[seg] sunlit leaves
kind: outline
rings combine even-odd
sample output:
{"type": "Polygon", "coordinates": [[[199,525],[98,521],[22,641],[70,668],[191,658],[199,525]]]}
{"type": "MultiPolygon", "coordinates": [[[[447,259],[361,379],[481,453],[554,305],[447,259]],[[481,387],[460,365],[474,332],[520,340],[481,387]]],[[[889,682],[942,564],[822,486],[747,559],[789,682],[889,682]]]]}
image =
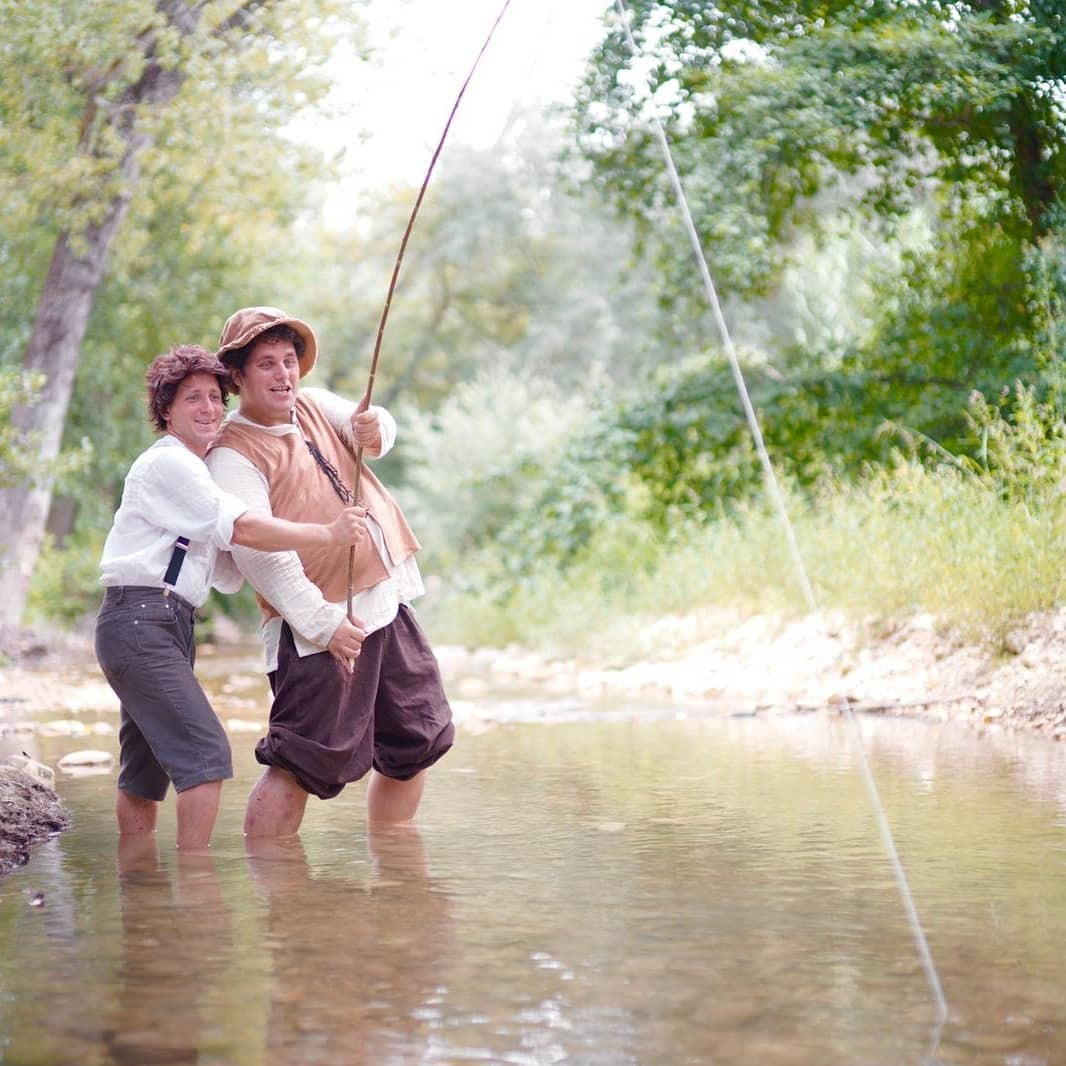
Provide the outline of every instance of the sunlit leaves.
{"type": "Polygon", "coordinates": [[[1015,217],[1027,219],[1032,237],[1047,232],[1053,200],[1066,172],[1062,111],[1066,33],[1061,16],[1039,5],[955,4],[948,7],[899,3],[741,3],[725,5],[638,2],[630,6],[644,54],[635,60],[617,33],[603,45],[582,96],[582,135],[585,149],[619,206],[643,219],[652,233],[663,226],[664,169],[637,107],[645,85],[672,84],[670,95],[657,94],[658,108],[671,133],[681,171],[724,287],[743,292],[763,287],[777,265],[777,256],[756,257],[744,270],[744,237],[714,221],[730,214],[747,220],[749,231],[779,240],[795,222],[812,222],[811,197],[844,172],[858,176],[865,203],[882,213],[904,213],[930,181],[971,184],[1015,217]]]}
{"type": "Polygon", "coordinates": [[[298,263],[288,248],[291,222],[306,205],[308,182],[325,170],[317,154],[287,137],[286,124],[329,91],[323,68],[336,43],[359,39],[359,2],[250,3],[234,0],[195,4],[174,0],[127,0],[110,5],[54,0],[31,4],[0,0],[4,32],[0,45],[7,75],[0,86],[0,365],[21,360],[51,250],[58,235],[65,231],[76,249],[84,248],[83,228],[101,219],[116,195],[130,196],[130,210],[111,250],[82,349],[65,435],[68,448],[88,434],[97,443],[91,480],[60,487],[77,492],[94,522],[113,510],[113,494],[133,454],[149,439],[143,417],[143,369],[151,358],[179,340],[212,344],[225,317],[239,303],[279,301],[275,288],[293,283],[298,263]],[[164,72],[181,69],[177,95],[129,95],[152,61],[164,72]],[[124,167],[130,121],[135,121],[139,148],[135,168],[124,167]]]}

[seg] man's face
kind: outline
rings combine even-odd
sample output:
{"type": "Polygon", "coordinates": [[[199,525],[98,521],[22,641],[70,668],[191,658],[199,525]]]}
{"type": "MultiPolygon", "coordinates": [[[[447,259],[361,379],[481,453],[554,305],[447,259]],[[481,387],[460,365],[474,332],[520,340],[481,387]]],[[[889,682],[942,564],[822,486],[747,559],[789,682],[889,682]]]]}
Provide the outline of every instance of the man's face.
{"type": "Polygon", "coordinates": [[[291,420],[291,410],[297,396],[299,377],[299,363],[292,341],[272,339],[255,343],[242,371],[234,371],[233,378],[239,389],[240,411],[247,418],[262,425],[288,424],[291,420]]]}
{"type": "Polygon", "coordinates": [[[181,440],[193,451],[202,457],[217,435],[220,428],[223,414],[223,399],[218,381],[214,375],[200,372],[190,374],[178,385],[173,402],[166,412],[166,420],[170,432],[181,440]]]}

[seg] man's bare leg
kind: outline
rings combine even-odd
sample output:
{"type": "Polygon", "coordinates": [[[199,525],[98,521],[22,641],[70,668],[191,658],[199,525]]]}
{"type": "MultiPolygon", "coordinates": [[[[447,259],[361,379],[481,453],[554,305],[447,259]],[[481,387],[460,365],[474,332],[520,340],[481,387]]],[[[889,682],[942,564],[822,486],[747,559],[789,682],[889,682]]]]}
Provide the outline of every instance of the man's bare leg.
{"type": "Polygon", "coordinates": [[[177,847],[183,849],[208,847],[218,811],[222,784],[222,780],[206,782],[180,792],[177,797],[177,847]]]}
{"type": "Polygon", "coordinates": [[[280,837],[252,836],[245,835],[244,846],[253,880],[268,896],[282,901],[295,899],[306,888],[310,874],[303,843],[299,835],[280,837]]]}
{"type": "Polygon", "coordinates": [[[306,806],[308,794],[298,783],[294,775],[277,767],[269,766],[254,787],[249,797],[244,824],[245,836],[282,836],[297,833],[300,827],[306,806]]]}
{"type": "Polygon", "coordinates": [[[116,793],[115,810],[120,836],[155,832],[159,804],[157,801],[135,796],[118,789],[116,793]]]}
{"type": "Polygon", "coordinates": [[[387,777],[373,770],[367,793],[367,813],[369,822],[386,823],[400,823],[410,821],[416,814],[425,787],[425,770],[410,779],[401,781],[387,777]]]}
{"type": "Polygon", "coordinates": [[[222,898],[215,863],[215,858],[210,849],[181,848],[178,853],[177,860],[176,898],[183,904],[206,905],[211,908],[221,908],[222,898]]]}

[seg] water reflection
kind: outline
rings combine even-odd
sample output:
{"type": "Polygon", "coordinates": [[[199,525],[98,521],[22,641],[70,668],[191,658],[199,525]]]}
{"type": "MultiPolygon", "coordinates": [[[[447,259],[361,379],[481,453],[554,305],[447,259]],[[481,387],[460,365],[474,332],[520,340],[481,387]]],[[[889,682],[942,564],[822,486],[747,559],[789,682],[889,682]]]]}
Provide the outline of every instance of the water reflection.
{"type": "Polygon", "coordinates": [[[366,1064],[405,1060],[413,1049],[426,1045],[428,1031],[440,1021],[436,1005],[442,960],[451,949],[453,931],[448,898],[429,878],[420,832],[415,826],[369,827],[367,837],[373,873],[364,882],[341,866],[313,872],[299,837],[270,840],[255,837],[245,840],[253,880],[266,904],[264,931],[272,976],[266,1049],[269,1062],[366,1064]],[[308,996],[308,989],[321,989],[321,994],[308,996]]]}
{"type": "MultiPolygon", "coordinates": [[[[987,736],[916,722],[862,719],[864,740],[952,1014],[935,1053],[928,1053],[933,1004],[855,762],[850,729],[827,714],[780,719],[684,719],[655,708],[567,711],[557,723],[545,704],[528,716],[511,704],[493,727],[466,732],[432,778],[416,830],[381,833],[363,827],[363,797],[356,786],[331,803],[311,804],[300,838],[247,848],[240,834],[243,799],[258,774],[250,736],[234,735],[237,777],[225,795],[210,862],[186,864],[164,823],[159,850],[116,855],[110,778],[60,781],[76,826],[0,885],[0,1063],[213,1062],[236,1066],[297,1063],[711,1063],[894,1064],[923,1062],[1016,1066],[1066,1062],[1066,824],[1066,748],[1027,738],[987,736]],[[25,903],[38,890],[46,896],[41,909],[25,903]]],[[[47,737],[43,754],[54,762],[65,741],[47,737]]]]}
{"type": "Polygon", "coordinates": [[[160,866],[159,843],[154,832],[118,838],[117,863],[121,918],[122,958],[117,975],[118,990],[112,1019],[101,1035],[112,1061],[120,1066],[154,1066],[158,1064],[194,1064],[200,1061],[208,1023],[204,1008],[214,998],[232,948],[232,921],[221,894],[215,856],[208,851],[178,852],[173,870],[160,866]]]}

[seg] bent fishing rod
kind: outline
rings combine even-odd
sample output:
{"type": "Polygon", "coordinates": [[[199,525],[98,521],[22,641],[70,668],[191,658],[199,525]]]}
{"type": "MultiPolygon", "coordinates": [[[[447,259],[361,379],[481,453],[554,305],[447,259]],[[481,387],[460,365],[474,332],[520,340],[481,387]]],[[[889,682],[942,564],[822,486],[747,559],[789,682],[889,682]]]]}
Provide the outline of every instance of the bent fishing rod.
{"type": "MultiPolygon", "coordinates": [[[[366,388],[358,408],[361,413],[370,406],[385,328],[408,242],[435,168],[460,104],[477,68],[512,0],[505,0],[459,90],[430,161],[405,228],[393,268],[377,330],[366,388]]],[[[355,550],[354,545],[349,548],[347,594],[347,615],[349,622],[353,623],[354,571],[355,550]]],[[[358,503],[363,469],[363,446],[357,446],[355,454],[356,467],[352,501],[358,503]]]]}

